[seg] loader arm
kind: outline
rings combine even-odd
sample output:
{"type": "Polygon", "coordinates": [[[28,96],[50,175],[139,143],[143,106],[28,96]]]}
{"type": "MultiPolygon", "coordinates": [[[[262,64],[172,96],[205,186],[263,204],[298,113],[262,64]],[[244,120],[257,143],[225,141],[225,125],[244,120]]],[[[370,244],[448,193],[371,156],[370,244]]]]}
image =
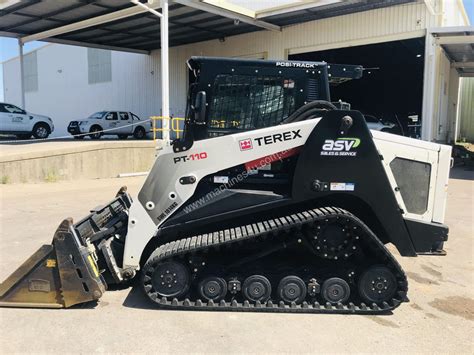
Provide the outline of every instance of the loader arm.
{"type": "Polygon", "coordinates": [[[212,139],[196,141],[188,151],[175,153],[172,147],[165,147],[159,154],[143,186],[138,195],[138,200],[132,204],[129,215],[128,230],[125,247],[123,264],[125,268],[138,268],[142,252],[148,243],[155,235],[159,227],[176,211],[187,201],[192,197],[200,180],[206,176],[231,167],[260,159],[262,159],[261,166],[266,165],[265,156],[283,156],[288,151],[305,144],[307,138],[322,118],[315,118],[310,120],[260,129],[242,133],[217,137],[212,139]]]}

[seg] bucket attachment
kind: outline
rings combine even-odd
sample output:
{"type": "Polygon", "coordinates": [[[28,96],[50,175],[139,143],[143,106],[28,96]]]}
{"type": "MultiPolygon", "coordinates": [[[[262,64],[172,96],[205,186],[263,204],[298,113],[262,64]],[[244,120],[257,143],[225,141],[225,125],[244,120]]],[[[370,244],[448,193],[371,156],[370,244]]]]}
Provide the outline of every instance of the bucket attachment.
{"type": "MultiPolygon", "coordinates": [[[[128,218],[128,211],[132,202],[131,198],[126,191],[126,187],[122,187],[114,199],[109,204],[94,208],[90,214],[75,224],[71,218],[66,219],[60,224],[55,233],[51,245],[44,245],[29,258],[0,285],[0,307],[57,308],[67,308],[77,304],[98,300],[107,289],[107,282],[120,283],[123,279],[124,271],[120,268],[121,258],[120,248],[126,235],[128,218]],[[115,259],[116,254],[119,259],[115,259]]],[[[133,277],[134,273],[128,271],[124,274],[133,277]]]]}
{"type": "Polygon", "coordinates": [[[93,245],[84,246],[77,235],[71,218],[67,218],[60,224],[53,237],[52,245],[43,245],[0,285],[0,306],[7,307],[66,308],[81,303],[98,300],[106,290],[106,284],[99,272],[93,245]]]}

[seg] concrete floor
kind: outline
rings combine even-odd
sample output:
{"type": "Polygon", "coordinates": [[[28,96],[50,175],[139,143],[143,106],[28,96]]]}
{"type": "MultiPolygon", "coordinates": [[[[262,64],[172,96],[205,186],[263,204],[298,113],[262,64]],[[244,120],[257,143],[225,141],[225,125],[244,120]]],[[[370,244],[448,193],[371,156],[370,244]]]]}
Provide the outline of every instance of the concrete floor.
{"type": "MultiPolygon", "coordinates": [[[[154,352],[185,353],[228,353],[320,352],[329,353],[352,352],[392,353],[409,352],[473,353],[474,308],[473,219],[474,173],[457,170],[450,182],[446,222],[450,227],[450,240],[446,245],[447,257],[398,258],[408,275],[410,284],[409,296],[412,302],[404,304],[389,316],[307,315],[191,312],[163,311],[148,309],[140,293],[128,289],[107,292],[97,306],[66,310],[0,309],[0,353],[24,352],[83,353],[97,352],[118,353],[149,353],[154,352]]],[[[0,185],[0,280],[5,279],[17,266],[43,243],[49,242],[58,223],[67,215],[77,219],[86,214],[90,208],[109,201],[120,186],[126,184],[134,196],[144,180],[140,178],[92,180],[46,184],[0,185]]]]}

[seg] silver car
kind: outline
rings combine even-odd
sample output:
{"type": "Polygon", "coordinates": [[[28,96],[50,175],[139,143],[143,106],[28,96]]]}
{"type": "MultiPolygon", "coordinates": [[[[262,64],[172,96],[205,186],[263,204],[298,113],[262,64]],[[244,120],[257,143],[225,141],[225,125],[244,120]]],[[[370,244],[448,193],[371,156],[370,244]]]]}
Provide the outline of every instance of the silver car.
{"type": "Polygon", "coordinates": [[[90,115],[87,119],[75,121],[71,121],[68,126],[68,131],[76,139],[82,139],[86,136],[88,136],[92,139],[98,139],[105,135],[116,135],[121,139],[126,139],[130,136],[132,136],[136,139],[142,139],[146,138],[147,133],[150,132],[151,125],[141,121],[139,117],[131,112],[119,111],[101,111],[90,115]]]}
{"type": "Polygon", "coordinates": [[[372,130],[376,130],[386,132],[390,132],[395,126],[395,124],[387,122],[384,122],[381,120],[372,115],[368,115],[364,114],[364,115],[368,128],[372,130]]]}

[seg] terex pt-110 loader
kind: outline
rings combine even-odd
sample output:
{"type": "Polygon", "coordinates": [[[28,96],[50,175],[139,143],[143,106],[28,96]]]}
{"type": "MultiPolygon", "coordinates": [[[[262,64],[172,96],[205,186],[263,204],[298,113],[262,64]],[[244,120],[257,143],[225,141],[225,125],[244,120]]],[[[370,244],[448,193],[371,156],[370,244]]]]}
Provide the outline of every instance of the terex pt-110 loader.
{"type": "Polygon", "coordinates": [[[188,63],[197,80],[190,85],[184,137],[161,150],[137,198],[133,200],[123,187],[108,205],[96,209],[86,218],[74,224],[71,219],[64,220],[54,234],[52,245],[44,245],[0,286],[0,299],[3,306],[64,307],[99,299],[110,284],[119,284],[135,278],[147,297],[160,308],[175,309],[366,313],[387,312],[406,300],[407,282],[405,274],[385,244],[392,243],[403,257],[421,254],[443,255],[443,242],[447,240],[448,228],[443,224],[450,159],[450,147],[369,130],[360,112],[337,110],[329,101],[329,81],[338,83],[362,76],[362,67],[310,62],[240,60],[193,57],[188,63]]]}

